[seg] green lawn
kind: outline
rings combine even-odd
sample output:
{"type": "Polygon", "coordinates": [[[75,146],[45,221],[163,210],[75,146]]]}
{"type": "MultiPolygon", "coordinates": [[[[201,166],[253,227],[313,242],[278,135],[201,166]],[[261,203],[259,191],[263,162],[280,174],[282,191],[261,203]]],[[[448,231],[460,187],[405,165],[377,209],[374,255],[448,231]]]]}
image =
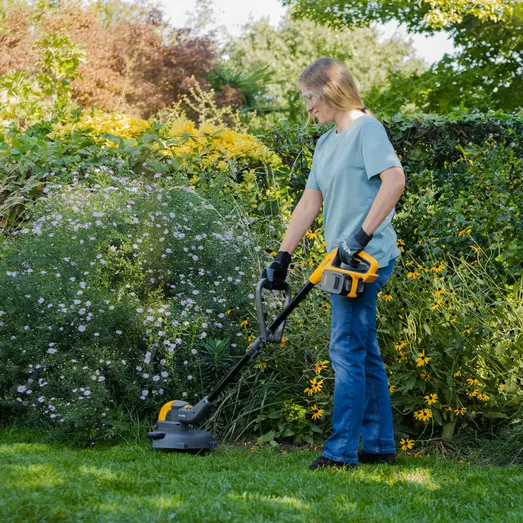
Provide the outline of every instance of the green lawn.
{"type": "Polygon", "coordinates": [[[127,444],[96,450],[76,450],[53,444],[37,443],[15,430],[0,430],[0,521],[141,521],[223,521],[254,522],[258,521],[301,522],[356,521],[360,522],[479,521],[523,522],[523,470],[520,466],[500,467],[482,467],[459,464],[434,457],[425,458],[399,457],[399,466],[379,465],[361,465],[353,471],[330,470],[310,471],[306,467],[319,454],[300,450],[279,453],[270,447],[256,450],[222,447],[207,456],[201,456],[155,451],[148,445],[127,444]]]}

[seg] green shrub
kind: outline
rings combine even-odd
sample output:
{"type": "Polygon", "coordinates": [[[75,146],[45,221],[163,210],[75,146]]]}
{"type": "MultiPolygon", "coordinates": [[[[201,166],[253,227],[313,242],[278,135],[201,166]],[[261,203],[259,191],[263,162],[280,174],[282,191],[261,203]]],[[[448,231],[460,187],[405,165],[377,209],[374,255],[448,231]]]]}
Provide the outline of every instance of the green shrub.
{"type": "MultiPolygon", "coordinates": [[[[523,306],[523,223],[522,219],[523,121],[512,115],[473,113],[447,116],[398,117],[383,120],[407,173],[407,188],[398,205],[394,222],[403,256],[379,303],[379,339],[390,380],[397,434],[425,438],[429,428],[436,437],[451,438],[454,431],[498,434],[519,419],[523,410],[522,382],[523,348],[522,328],[523,306]],[[397,347],[403,347],[403,360],[399,361],[397,347]],[[427,367],[417,367],[428,356],[427,367]]],[[[289,400],[306,409],[308,429],[296,431],[300,438],[326,437],[330,428],[333,376],[329,368],[317,373],[318,364],[329,359],[330,310],[327,298],[315,290],[289,319],[283,349],[267,347],[259,359],[263,366],[247,371],[230,395],[240,400],[233,406],[238,421],[229,436],[241,434],[253,419],[262,442],[270,436],[282,442],[289,422],[284,406],[289,400]],[[321,408],[324,417],[314,421],[312,417],[321,408]],[[311,396],[304,391],[313,388],[320,389],[311,396]],[[280,395],[272,393],[277,382],[280,395]]],[[[265,140],[281,157],[286,169],[276,176],[288,182],[274,189],[285,197],[278,213],[267,212],[267,219],[274,231],[274,239],[269,238],[271,250],[278,249],[288,222],[280,209],[293,207],[301,195],[307,178],[315,140],[327,128],[283,125],[265,140]]],[[[325,255],[321,215],[294,254],[289,279],[296,292],[305,282],[308,275],[325,255]]]]}
{"type": "Polygon", "coordinates": [[[248,271],[246,253],[252,244],[248,234],[241,235],[231,215],[224,215],[188,187],[171,187],[162,183],[148,183],[108,176],[110,182],[90,188],[73,183],[38,201],[26,226],[2,241],[0,262],[0,357],[4,363],[0,384],[2,404],[29,426],[43,425],[83,442],[95,437],[111,437],[116,426],[110,421],[120,419],[122,412],[153,418],[162,402],[178,398],[194,401],[213,383],[207,367],[214,365],[205,349],[214,340],[229,347],[231,357],[247,345],[239,325],[253,294],[248,292],[252,277],[248,271]]]}

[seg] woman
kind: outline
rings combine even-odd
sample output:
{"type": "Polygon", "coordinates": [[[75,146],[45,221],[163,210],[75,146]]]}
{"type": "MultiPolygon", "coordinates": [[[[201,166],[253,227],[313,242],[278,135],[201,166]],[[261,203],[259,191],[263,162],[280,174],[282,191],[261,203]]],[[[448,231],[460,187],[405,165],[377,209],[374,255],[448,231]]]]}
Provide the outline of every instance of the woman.
{"type": "Polygon", "coordinates": [[[343,263],[349,265],[357,251],[364,250],[379,261],[378,278],[374,283],[366,285],[363,293],[354,299],[331,294],[332,306],[331,336],[329,352],[335,375],[334,405],[332,417],[333,434],[327,440],[322,455],[308,468],[315,469],[326,467],[356,467],[357,463],[380,462],[395,463],[395,446],[388,381],[376,338],[376,310],[378,293],[389,278],[400,253],[396,244],[397,236],[391,224],[394,208],[405,187],[404,172],[382,124],[370,114],[363,104],[353,77],[342,63],[330,58],[320,58],[305,69],[299,79],[299,86],[309,114],[321,124],[334,123],[333,127],[319,138],[314,153],[312,167],[303,195],[293,213],[282,244],[268,271],[264,270],[262,277],[271,276],[268,287],[280,288],[286,276],[292,253],[310,227],[323,205],[324,229],[328,253],[338,246],[338,255],[343,263]],[[361,432],[362,452],[357,452],[361,432]]]}

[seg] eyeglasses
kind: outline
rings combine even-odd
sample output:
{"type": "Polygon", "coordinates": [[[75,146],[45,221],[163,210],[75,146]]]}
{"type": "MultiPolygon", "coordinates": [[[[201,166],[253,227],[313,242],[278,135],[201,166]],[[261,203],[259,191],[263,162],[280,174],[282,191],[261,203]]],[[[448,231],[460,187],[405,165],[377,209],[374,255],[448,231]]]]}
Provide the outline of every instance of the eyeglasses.
{"type": "Polygon", "coordinates": [[[320,98],[321,94],[314,94],[314,90],[310,90],[302,94],[302,99],[307,106],[309,106],[313,104],[320,98]]]}

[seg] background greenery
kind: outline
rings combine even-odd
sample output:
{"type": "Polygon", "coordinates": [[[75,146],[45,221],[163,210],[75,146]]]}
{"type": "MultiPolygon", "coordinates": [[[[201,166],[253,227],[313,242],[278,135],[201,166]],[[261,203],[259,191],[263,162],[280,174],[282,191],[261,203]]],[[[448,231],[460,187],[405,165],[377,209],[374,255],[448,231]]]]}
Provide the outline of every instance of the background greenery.
{"type": "MultiPolygon", "coordinates": [[[[294,81],[302,68],[322,54],[335,54],[356,72],[366,101],[385,125],[409,180],[394,217],[402,258],[379,300],[379,339],[388,374],[399,448],[412,453],[419,447],[448,451],[459,437],[498,440],[507,455],[522,447],[523,333],[522,112],[514,78],[520,35],[509,36],[518,22],[519,6],[486,15],[437,0],[441,17],[430,18],[427,4],[404,15],[409,2],[398,1],[363,12],[357,1],[341,21],[343,29],[320,27],[316,2],[299,2],[284,23],[274,30],[262,22],[246,27],[244,38],[232,39],[222,50],[208,37],[169,32],[159,12],[150,6],[118,2],[30,2],[11,0],[2,5],[0,21],[4,30],[0,68],[1,121],[0,146],[0,294],[0,356],[7,367],[0,380],[0,413],[4,422],[42,428],[80,444],[129,437],[136,421],[142,431],[151,426],[164,399],[198,400],[241,355],[258,333],[253,290],[263,268],[272,260],[307,179],[315,142],[329,128],[308,123],[294,81]],[[465,51],[428,68],[413,56],[410,44],[400,41],[378,42],[368,22],[393,18],[407,22],[411,30],[431,31],[440,26],[464,39],[470,56],[482,55],[476,25],[489,33],[482,41],[501,61],[465,63],[465,51]],[[117,35],[135,35],[132,49],[116,45],[117,35]],[[508,37],[497,41],[492,35],[500,27],[508,37]],[[369,55],[385,62],[366,67],[369,55]]],[[[329,297],[315,290],[290,317],[282,344],[268,347],[225,392],[206,425],[224,440],[256,439],[258,443],[320,444],[329,433],[333,378],[329,363],[329,297]]],[[[294,254],[288,281],[297,292],[325,253],[320,215],[294,254]]],[[[267,306],[273,316],[283,304],[280,293],[266,293],[267,306]]]]}

